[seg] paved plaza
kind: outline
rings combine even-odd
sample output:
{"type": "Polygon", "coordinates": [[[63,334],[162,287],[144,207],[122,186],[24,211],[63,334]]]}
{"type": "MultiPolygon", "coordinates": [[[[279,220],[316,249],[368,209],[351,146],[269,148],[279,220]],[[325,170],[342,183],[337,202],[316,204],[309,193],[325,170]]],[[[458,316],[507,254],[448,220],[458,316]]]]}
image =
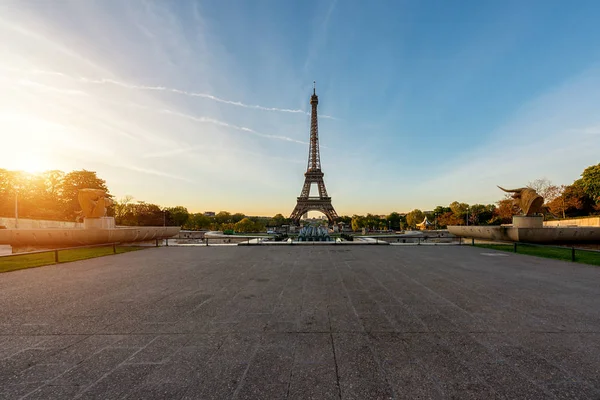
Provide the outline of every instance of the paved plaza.
{"type": "Polygon", "coordinates": [[[424,399],[429,398],[600,399],[600,268],[463,246],[257,246],[253,247],[176,247],[158,248],[71,263],[0,274],[0,399],[232,399],[424,399]]]}

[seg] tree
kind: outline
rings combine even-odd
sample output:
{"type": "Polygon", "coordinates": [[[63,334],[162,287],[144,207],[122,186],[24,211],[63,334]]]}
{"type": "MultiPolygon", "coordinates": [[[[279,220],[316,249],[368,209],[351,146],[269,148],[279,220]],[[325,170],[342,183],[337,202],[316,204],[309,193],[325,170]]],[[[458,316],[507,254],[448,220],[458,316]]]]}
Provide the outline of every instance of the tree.
{"type": "Polygon", "coordinates": [[[495,205],[491,204],[487,205],[476,204],[469,207],[469,214],[470,222],[474,225],[485,225],[489,224],[492,219],[494,215],[495,205]]]}
{"type": "Polygon", "coordinates": [[[437,217],[437,222],[438,228],[445,228],[450,225],[464,225],[466,221],[462,218],[457,217],[455,214],[450,211],[443,213],[437,217]]]}
{"type": "Polygon", "coordinates": [[[158,205],[145,202],[141,201],[134,205],[133,210],[133,214],[136,226],[161,226],[166,223],[166,216],[162,209],[158,205]]]}
{"type": "Polygon", "coordinates": [[[399,224],[400,230],[404,230],[407,224],[406,221],[406,215],[400,215],[400,219],[399,224]]]}
{"type": "Polygon", "coordinates": [[[268,225],[269,226],[275,227],[279,227],[285,224],[286,224],[287,220],[282,214],[276,214],[274,217],[269,220],[268,225]]]}
{"type": "Polygon", "coordinates": [[[540,195],[544,198],[545,204],[548,204],[560,195],[560,188],[552,183],[550,180],[544,177],[545,178],[540,178],[533,181],[529,182],[527,186],[533,189],[540,195]]]}
{"type": "Polygon", "coordinates": [[[586,168],[581,175],[581,179],[575,182],[582,187],[589,198],[593,200],[596,203],[600,203],[600,162],[599,164],[592,166],[586,168]]]}
{"type": "Polygon", "coordinates": [[[352,217],[348,216],[339,216],[337,220],[338,223],[342,223],[347,226],[349,226],[351,225],[352,217]]]}
{"type": "Polygon", "coordinates": [[[365,216],[353,215],[351,222],[351,227],[353,231],[358,231],[365,227],[365,216]]]}
{"type": "Polygon", "coordinates": [[[544,200],[545,205],[546,205],[553,201],[561,195],[563,191],[565,186],[563,185],[558,186],[556,185],[552,185],[545,189],[544,200]]]}
{"type": "Polygon", "coordinates": [[[258,232],[263,231],[265,230],[266,226],[270,220],[270,218],[266,217],[262,217],[255,216],[251,217],[247,217],[254,223],[254,232],[258,232]]]}
{"type": "Polygon", "coordinates": [[[35,178],[37,189],[35,199],[35,209],[33,211],[32,216],[36,218],[41,218],[55,220],[59,220],[64,219],[62,208],[62,198],[63,194],[61,189],[65,174],[64,172],[57,170],[52,170],[38,174],[35,178]]]}
{"type": "Polygon", "coordinates": [[[204,230],[209,229],[213,221],[211,217],[207,216],[202,213],[196,213],[190,215],[190,216],[184,225],[184,229],[195,230],[204,230]]]}
{"type": "Polygon", "coordinates": [[[165,208],[164,210],[167,214],[167,225],[174,226],[182,226],[186,223],[189,218],[189,213],[186,207],[180,206],[175,206],[177,207],[165,208]]]}
{"type": "Polygon", "coordinates": [[[401,220],[401,218],[400,214],[396,212],[391,212],[386,218],[389,228],[393,230],[400,230],[401,228],[400,224],[401,220]]]}
{"type": "Polygon", "coordinates": [[[382,229],[385,225],[386,227],[386,222],[381,219],[378,215],[374,215],[369,213],[364,218],[364,227],[366,227],[372,230],[382,229]]]}
{"type": "Polygon", "coordinates": [[[34,183],[32,174],[21,171],[11,171],[10,178],[10,191],[8,199],[7,198],[9,206],[8,208],[10,215],[14,217],[15,202],[15,198],[18,197],[18,212],[20,217],[25,218],[31,218],[40,217],[43,212],[36,204],[43,196],[43,189],[34,183]]]}
{"type": "Polygon", "coordinates": [[[256,230],[256,223],[251,220],[250,218],[246,217],[245,217],[234,225],[234,228],[236,232],[240,232],[244,233],[255,232],[256,230]]]}
{"type": "Polygon", "coordinates": [[[558,216],[562,216],[562,218],[588,215],[590,213],[594,210],[594,202],[588,195],[582,185],[576,184],[577,182],[572,185],[564,187],[564,189],[561,195],[548,204],[548,208],[550,212],[558,216]]]}
{"type": "Polygon", "coordinates": [[[78,200],[78,191],[85,188],[100,189],[108,193],[108,189],[105,180],[98,178],[95,171],[79,170],[81,171],[73,171],[65,175],[61,183],[60,189],[62,196],[64,215],[65,218],[70,219],[75,219],[81,209],[78,200]]]}
{"type": "Polygon", "coordinates": [[[417,224],[418,224],[424,221],[425,215],[421,210],[417,209],[410,211],[406,216],[406,221],[408,226],[412,228],[415,228],[417,224]]]}
{"type": "Polygon", "coordinates": [[[445,213],[450,212],[452,211],[450,207],[438,206],[433,210],[434,215],[436,214],[439,216],[445,213]]]}
{"type": "Polygon", "coordinates": [[[512,216],[517,214],[519,212],[514,205],[512,198],[506,198],[497,202],[498,206],[494,210],[493,215],[489,222],[489,224],[493,225],[508,224],[512,222],[512,216]]]}
{"type": "Polygon", "coordinates": [[[127,218],[128,215],[132,215],[132,206],[133,196],[127,195],[122,198],[118,200],[115,200],[113,207],[113,212],[116,225],[127,225],[122,222],[127,218]]]}
{"type": "MultiPolygon", "coordinates": [[[[0,169],[0,216],[15,217],[15,204],[18,197],[18,211],[20,217],[31,218],[38,218],[50,215],[61,208],[60,203],[53,203],[49,200],[44,181],[40,175],[35,175],[20,171],[13,171],[0,169]]],[[[57,216],[60,217],[60,211],[57,216]]]]}
{"type": "Polygon", "coordinates": [[[449,218],[451,217],[447,215],[440,222],[440,218],[444,215],[448,213],[452,214],[452,211],[450,207],[438,206],[434,208],[432,213],[432,217],[435,227],[443,229],[448,225],[456,225],[449,218]]]}
{"type": "Polygon", "coordinates": [[[465,218],[469,205],[466,203],[460,203],[456,201],[455,201],[450,204],[450,208],[453,214],[459,218],[465,218]]]}
{"type": "Polygon", "coordinates": [[[217,224],[220,224],[231,223],[232,219],[231,214],[228,212],[224,211],[220,211],[219,213],[215,215],[214,220],[217,224]]]}
{"type": "Polygon", "coordinates": [[[236,213],[232,215],[231,216],[231,221],[234,223],[236,223],[242,220],[245,216],[243,213],[236,213]]]}
{"type": "Polygon", "coordinates": [[[13,217],[15,210],[15,198],[18,197],[18,209],[20,217],[39,219],[66,220],[73,220],[80,210],[77,198],[78,190],[82,188],[97,188],[108,191],[104,181],[96,176],[95,172],[85,171],[74,171],[66,175],[61,171],[53,170],[35,174],[18,171],[11,171],[0,168],[0,215],[13,217]]]}
{"type": "Polygon", "coordinates": [[[235,229],[235,224],[231,223],[225,223],[220,225],[220,230],[224,232],[227,231],[234,231],[235,229]]]}

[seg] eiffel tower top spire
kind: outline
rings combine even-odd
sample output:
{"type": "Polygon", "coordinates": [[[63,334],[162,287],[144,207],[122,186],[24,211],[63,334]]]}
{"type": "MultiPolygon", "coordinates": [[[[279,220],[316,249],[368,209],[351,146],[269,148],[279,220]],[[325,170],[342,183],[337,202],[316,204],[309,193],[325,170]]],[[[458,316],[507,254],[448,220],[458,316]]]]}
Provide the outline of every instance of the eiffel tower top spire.
{"type": "Polygon", "coordinates": [[[309,154],[308,161],[307,172],[316,172],[321,171],[320,156],[318,136],[318,120],[317,113],[318,97],[316,94],[316,83],[317,82],[313,81],[313,93],[310,100],[310,103],[312,107],[311,112],[311,126],[310,135],[309,154]]]}

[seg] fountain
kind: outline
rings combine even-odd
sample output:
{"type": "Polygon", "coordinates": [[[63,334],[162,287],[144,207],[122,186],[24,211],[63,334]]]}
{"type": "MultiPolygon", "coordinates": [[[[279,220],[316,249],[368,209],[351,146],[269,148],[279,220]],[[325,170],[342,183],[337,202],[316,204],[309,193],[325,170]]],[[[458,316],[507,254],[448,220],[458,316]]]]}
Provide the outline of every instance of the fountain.
{"type": "Polygon", "coordinates": [[[327,228],[323,226],[314,226],[310,225],[304,227],[300,229],[298,236],[298,242],[318,241],[327,242],[332,241],[327,228]]]}
{"type": "Polygon", "coordinates": [[[0,229],[0,245],[12,245],[12,253],[19,252],[62,247],[85,246],[99,244],[121,242],[119,243],[146,242],[173,237],[179,233],[180,227],[163,226],[147,227],[116,227],[114,217],[106,217],[106,208],[113,203],[104,191],[96,189],[80,189],[78,195],[78,201],[82,209],[81,214],[83,218],[83,228],[44,228],[22,229],[0,229]]]}
{"type": "Polygon", "coordinates": [[[595,243],[600,243],[600,227],[574,227],[544,226],[543,217],[540,213],[544,200],[534,189],[528,187],[508,190],[498,187],[506,192],[513,193],[512,197],[514,205],[521,210],[522,214],[513,216],[512,225],[492,226],[449,226],[447,231],[459,237],[463,237],[496,241],[523,242],[531,243],[550,244],[595,243]]]}

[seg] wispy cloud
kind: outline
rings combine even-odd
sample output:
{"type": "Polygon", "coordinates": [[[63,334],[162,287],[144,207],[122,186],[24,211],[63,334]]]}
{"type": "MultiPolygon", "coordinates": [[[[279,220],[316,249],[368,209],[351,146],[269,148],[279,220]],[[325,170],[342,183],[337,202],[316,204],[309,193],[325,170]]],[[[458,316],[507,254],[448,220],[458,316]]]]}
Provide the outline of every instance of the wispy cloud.
{"type": "Polygon", "coordinates": [[[194,151],[201,150],[205,148],[204,146],[188,146],[184,147],[181,147],[173,149],[154,152],[147,153],[141,156],[144,158],[166,158],[183,154],[189,153],[194,151]]]}
{"type": "Polygon", "coordinates": [[[226,149],[222,147],[199,145],[194,146],[186,146],[167,150],[148,153],[141,156],[144,158],[166,158],[199,151],[221,151],[227,153],[236,153],[253,156],[254,157],[266,158],[277,161],[297,164],[300,163],[302,164],[306,162],[305,160],[296,160],[288,158],[266,155],[259,153],[241,149],[229,148],[226,149]]]}
{"type": "MultiPolygon", "coordinates": [[[[57,76],[69,78],[82,82],[92,84],[107,84],[133,90],[165,92],[191,97],[203,98],[224,104],[250,109],[275,112],[310,115],[310,112],[300,109],[282,108],[248,104],[238,101],[225,99],[206,93],[196,92],[162,86],[137,85],[128,83],[110,78],[105,78],[95,79],[81,76],[77,77],[70,76],[61,72],[35,69],[27,72],[31,74],[57,76]]],[[[335,117],[328,115],[319,115],[320,118],[338,120],[335,117]]]]}
{"type": "Polygon", "coordinates": [[[133,165],[123,164],[118,164],[113,166],[128,169],[134,171],[152,175],[170,178],[174,179],[189,182],[193,182],[190,179],[180,176],[152,169],[133,165]]]}
{"type": "Polygon", "coordinates": [[[100,71],[102,73],[106,73],[106,70],[86,57],[55,40],[41,33],[30,30],[23,25],[25,24],[8,22],[4,19],[0,19],[0,26],[7,28],[25,37],[34,39],[40,43],[45,47],[52,49],[54,53],[58,52],[64,56],[68,57],[83,65],[96,71],[100,71]]]}
{"type": "Polygon", "coordinates": [[[112,79],[93,79],[82,77],[77,78],[84,82],[98,84],[110,84],[130,89],[167,92],[193,97],[209,99],[217,102],[245,108],[267,111],[272,111],[290,113],[297,113],[306,114],[305,110],[280,108],[246,104],[238,101],[226,100],[210,94],[205,93],[193,92],[174,88],[170,88],[162,86],[157,86],[135,85],[112,79]]]}
{"type": "Polygon", "coordinates": [[[86,92],[79,90],[67,89],[59,88],[32,81],[27,79],[20,79],[17,83],[20,85],[37,89],[49,92],[53,92],[62,94],[82,96],[89,96],[86,92]]]}
{"type": "Polygon", "coordinates": [[[286,141],[305,145],[309,143],[284,136],[277,135],[273,135],[262,133],[250,128],[236,125],[232,124],[212,118],[208,117],[199,117],[193,116],[175,111],[166,109],[163,109],[158,112],[170,115],[176,116],[182,118],[188,119],[197,122],[204,123],[208,123],[228,128],[250,133],[257,136],[265,138],[286,141]]]}
{"type": "MultiPolygon", "coordinates": [[[[82,77],[77,78],[83,82],[97,84],[110,84],[133,90],[141,90],[165,92],[173,93],[191,97],[195,97],[207,99],[221,103],[249,109],[277,112],[301,114],[310,115],[310,113],[304,110],[298,109],[281,108],[273,107],[268,107],[243,103],[238,101],[224,99],[210,94],[198,92],[194,92],[161,86],[135,85],[112,79],[102,78],[104,79],[93,79],[82,77]]],[[[335,119],[337,118],[327,115],[320,115],[321,118],[335,119]]]]}
{"type": "Polygon", "coordinates": [[[595,135],[600,135],[600,125],[598,126],[591,126],[586,128],[580,129],[570,129],[565,132],[565,134],[574,134],[595,135]]]}
{"type": "MultiPolygon", "coordinates": [[[[278,140],[306,145],[308,143],[285,136],[262,133],[251,128],[243,126],[239,126],[231,123],[204,116],[194,116],[172,110],[166,109],[157,110],[142,105],[129,102],[130,103],[118,103],[121,105],[131,106],[141,109],[149,110],[189,120],[200,123],[207,123],[252,134],[256,136],[269,139],[278,140]]],[[[87,97],[88,93],[78,90],[66,89],[62,89],[25,79],[19,79],[16,83],[20,85],[35,88],[41,90],[70,95],[83,95],[87,97]]],[[[48,74],[65,77],[65,74],[59,72],[35,70],[34,73],[48,74]]],[[[98,81],[85,78],[79,78],[79,80],[90,82],[118,82],[108,79],[98,80],[98,81]]],[[[118,84],[123,87],[136,88],[140,86],[130,85],[120,82],[118,84]]]]}

